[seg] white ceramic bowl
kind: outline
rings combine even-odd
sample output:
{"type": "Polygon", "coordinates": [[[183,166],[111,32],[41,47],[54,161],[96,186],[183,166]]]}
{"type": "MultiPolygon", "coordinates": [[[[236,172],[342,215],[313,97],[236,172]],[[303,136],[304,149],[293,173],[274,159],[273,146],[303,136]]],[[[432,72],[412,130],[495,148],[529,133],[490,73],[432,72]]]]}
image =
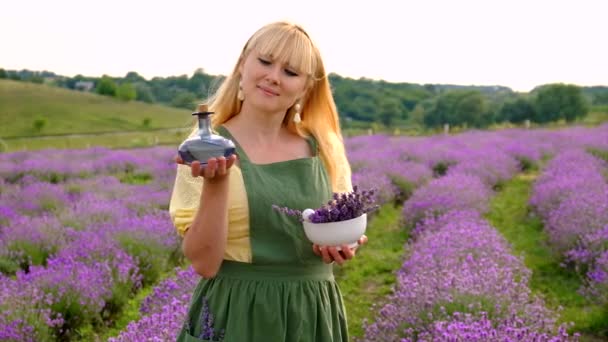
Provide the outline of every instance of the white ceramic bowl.
{"type": "Polygon", "coordinates": [[[323,223],[313,223],[306,220],[303,223],[305,234],[310,241],[321,246],[335,246],[348,245],[352,248],[356,248],[358,239],[366,232],[367,219],[367,215],[364,214],[359,217],[344,221],[323,223]]]}

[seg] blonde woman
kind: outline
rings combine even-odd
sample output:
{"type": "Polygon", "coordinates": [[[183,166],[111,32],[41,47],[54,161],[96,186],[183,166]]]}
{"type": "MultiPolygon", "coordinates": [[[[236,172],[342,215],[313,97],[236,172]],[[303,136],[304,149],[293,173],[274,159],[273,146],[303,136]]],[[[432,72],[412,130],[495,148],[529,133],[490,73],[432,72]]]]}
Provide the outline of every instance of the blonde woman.
{"type": "MultiPolygon", "coordinates": [[[[316,208],[330,199],[333,192],[351,192],[351,173],[341,135],[337,111],[319,52],[306,32],[300,26],[290,23],[278,22],[261,27],[246,43],[233,70],[207,104],[214,113],[212,120],[214,131],[236,142],[236,157],[210,159],[204,167],[197,161],[188,166],[178,157],[178,171],[170,205],[170,213],[177,230],[183,237],[183,251],[202,278],[194,293],[188,317],[179,336],[178,341],[348,341],[348,336],[345,311],[340,291],[333,277],[332,263],[342,264],[354,257],[355,250],[342,245],[342,252],[334,246],[310,245],[297,219],[279,213],[272,209],[273,204],[295,208],[316,208]]],[[[358,243],[366,243],[365,235],[358,243]]]]}

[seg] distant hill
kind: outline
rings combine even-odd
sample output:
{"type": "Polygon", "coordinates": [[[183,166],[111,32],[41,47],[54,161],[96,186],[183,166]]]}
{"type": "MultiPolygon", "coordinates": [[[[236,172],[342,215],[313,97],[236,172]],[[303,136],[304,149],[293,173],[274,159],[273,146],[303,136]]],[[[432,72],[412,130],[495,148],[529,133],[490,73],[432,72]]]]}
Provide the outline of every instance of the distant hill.
{"type": "MultiPolygon", "coordinates": [[[[225,76],[208,74],[202,69],[196,69],[193,74],[146,79],[132,70],[123,77],[102,76],[94,77],[79,75],[72,77],[61,76],[49,71],[9,70],[0,69],[0,137],[43,135],[96,132],[146,130],[183,127],[189,126],[192,121],[188,114],[199,103],[203,101],[218,88],[225,76]],[[43,127],[38,132],[34,127],[43,127]],[[137,100],[128,102],[121,99],[137,100]]],[[[331,73],[328,76],[343,128],[361,130],[380,125],[384,127],[409,129],[428,128],[440,128],[446,123],[452,126],[484,127],[505,122],[517,124],[528,118],[537,123],[559,120],[547,116],[555,110],[545,110],[538,116],[533,111],[538,107],[536,96],[538,90],[559,85],[549,84],[540,86],[530,93],[520,93],[500,85],[472,85],[397,83],[365,78],[354,79],[331,73]]],[[[590,113],[603,113],[608,111],[608,86],[577,87],[575,97],[584,96],[576,102],[587,103],[590,113]]],[[[559,91],[554,91],[550,97],[552,103],[559,107],[568,102],[559,91]]],[[[585,116],[583,111],[575,117],[585,116]]]]}
{"type": "Polygon", "coordinates": [[[124,131],[140,131],[160,129],[189,127],[193,121],[188,110],[157,104],[150,104],[133,101],[127,102],[111,97],[34,83],[0,79],[0,138],[6,138],[23,136],[46,135],[58,135],[78,133],[94,133],[124,131]],[[37,124],[39,129],[34,128],[37,124]]]}

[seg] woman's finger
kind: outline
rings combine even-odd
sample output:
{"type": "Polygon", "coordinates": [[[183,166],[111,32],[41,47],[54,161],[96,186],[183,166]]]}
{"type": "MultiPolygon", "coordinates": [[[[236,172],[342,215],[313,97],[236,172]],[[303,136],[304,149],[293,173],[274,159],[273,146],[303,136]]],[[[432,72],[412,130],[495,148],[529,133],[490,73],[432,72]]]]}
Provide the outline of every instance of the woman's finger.
{"type": "Polygon", "coordinates": [[[226,175],[226,169],[227,171],[226,162],[226,158],[222,156],[218,158],[217,159],[217,166],[216,175],[218,176],[222,176],[226,175]]]}
{"type": "Polygon", "coordinates": [[[201,175],[200,173],[201,171],[201,166],[199,161],[193,161],[190,166],[191,166],[191,173],[193,177],[197,177],[201,175]]]}
{"type": "Polygon", "coordinates": [[[342,257],[346,260],[351,260],[354,256],[354,249],[352,249],[347,245],[343,245],[342,244],[340,253],[342,257]]]}
{"type": "Polygon", "coordinates": [[[233,166],[237,159],[237,158],[236,154],[233,154],[227,159],[226,164],[226,168],[228,169],[233,166]]]}
{"type": "Polygon", "coordinates": [[[328,251],[328,248],[323,246],[320,246],[319,249],[321,253],[322,258],[324,262],[324,263],[329,264],[333,261],[328,251]]]}
{"type": "Polygon", "coordinates": [[[332,246],[327,248],[330,255],[333,260],[340,265],[342,265],[343,264],[345,260],[344,259],[340,253],[337,248],[332,246]]]}
{"type": "Polygon", "coordinates": [[[358,245],[362,245],[368,242],[368,239],[366,235],[362,235],[360,239],[358,241],[358,245]]]}
{"type": "Polygon", "coordinates": [[[312,246],[313,252],[314,253],[319,256],[321,256],[321,251],[320,253],[319,246],[317,244],[313,244],[312,246]]]}
{"type": "Polygon", "coordinates": [[[206,178],[211,178],[215,177],[217,166],[217,160],[214,158],[210,158],[207,162],[207,164],[203,170],[205,179],[206,178]]]}

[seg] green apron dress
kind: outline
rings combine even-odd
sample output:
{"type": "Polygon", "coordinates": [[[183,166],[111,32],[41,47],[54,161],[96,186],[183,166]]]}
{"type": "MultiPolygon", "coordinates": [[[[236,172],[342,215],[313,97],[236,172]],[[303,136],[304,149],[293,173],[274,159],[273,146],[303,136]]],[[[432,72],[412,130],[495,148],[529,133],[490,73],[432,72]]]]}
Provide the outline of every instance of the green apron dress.
{"type": "Polygon", "coordinates": [[[248,199],[250,236],[253,263],[247,263],[224,260],[217,275],[211,279],[202,279],[195,289],[186,322],[177,341],[278,342],[286,341],[321,342],[348,342],[346,315],[340,290],[334,279],[332,265],[325,264],[312,250],[312,244],[305,236],[301,223],[297,218],[280,213],[272,209],[273,204],[296,209],[317,208],[328,201],[332,194],[326,171],[318,154],[316,140],[308,139],[314,152],[314,157],[267,164],[252,164],[238,143],[224,127],[219,127],[218,132],[235,142],[248,199]]]}

